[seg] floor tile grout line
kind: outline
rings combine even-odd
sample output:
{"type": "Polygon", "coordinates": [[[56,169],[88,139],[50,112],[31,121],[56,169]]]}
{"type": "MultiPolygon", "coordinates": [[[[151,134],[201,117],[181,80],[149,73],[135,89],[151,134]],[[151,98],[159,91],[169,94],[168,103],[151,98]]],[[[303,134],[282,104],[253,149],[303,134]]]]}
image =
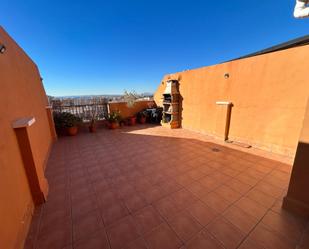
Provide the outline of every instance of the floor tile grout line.
{"type": "MultiPolygon", "coordinates": [[[[184,188],[189,191],[191,192],[189,193],[195,194],[193,193],[189,190],[184,187],[186,186],[183,186],[182,190],[184,188]]],[[[71,213],[72,211],[72,204],[71,206],[71,213]]],[[[168,196],[170,194],[169,192],[168,196]]],[[[176,192],[179,190],[175,191],[176,192]]],[[[219,171],[218,169],[217,171],[219,171]]],[[[89,172],[88,171],[88,173],[89,173],[89,172]]],[[[185,175],[185,172],[184,173],[185,175]]],[[[214,191],[214,190],[213,189],[213,191],[214,191]]],[[[162,196],[162,198],[163,198],[163,197],[162,196]]],[[[205,205],[206,205],[206,204],[205,203],[205,205]]],[[[231,205],[232,205],[232,204],[231,203],[231,205]]],[[[131,212],[130,211],[130,213],[131,213],[131,212]]],[[[72,217],[72,216],[71,215],[71,217],[72,217]]]]}

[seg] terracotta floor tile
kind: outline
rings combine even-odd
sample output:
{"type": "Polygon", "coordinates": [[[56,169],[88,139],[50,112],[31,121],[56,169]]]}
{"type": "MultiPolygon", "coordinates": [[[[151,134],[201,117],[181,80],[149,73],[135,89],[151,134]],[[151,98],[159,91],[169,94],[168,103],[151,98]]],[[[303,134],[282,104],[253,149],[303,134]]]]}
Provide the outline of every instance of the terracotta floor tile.
{"type": "Polygon", "coordinates": [[[261,172],[257,170],[255,164],[254,167],[248,169],[244,171],[244,173],[258,180],[260,180],[265,177],[266,173],[261,172]]]}
{"type": "MultiPolygon", "coordinates": [[[[265,249],[280,245],[279,241],[283,234],[289,234],[291,239],[286,242],[294,245],[305,225],[301,220],[292,218],[287,211],[281,209],[282,199],[285,195],[292,167],[257,155],[252,154],[257,153],[268,158],[271,153],[263,153],[253,148],[248,151],[222,143],[200,134],[181,129],[170,130],[160,126],[140,125],[112,131],[100,128],[95,135],[81,132],[75,137],[60,137],[53,147],[46,171],[50,189],[47,202],[43,206],[39,221],[39,225],[30,229],[25,249],[36,245],[37,249],[108,248],[105,235],[99,236],[100,231],[104,231],[103,223],[109,230],[114,248],[161,248],[221,248],[222,244],[205,230],[197,235],[196,231],[223,216],[227,223],[222,223],[224,239],[234,241],[238,233],[230,237],[229,231],[231,226],[246,233],[251,229],[255,221],[262,218],[269,209],[276,214],[270,213],[264,217],[262,225],[268,232],[256,230],[254,236],[264,242],[265,249]],[[179,237],[184,241],[189,240],[185,246],[179,237]],[[143,237],[147,234],[148,241],[143,237]],[[238,198],[247,194],[247,197],[238,198]]],[[[246,238],[240,248],[257,247],[258,241],[246,238]]],[[[302,249],[307,249],[305,240],[302,249]]],[[[217,237],[221,236],[218,230],[217,237]]]]}
{"type": "Polygon", "coordinates": [[[148,203],[152,203],[161,199],[166,195],[164,191],[159,187],[153,187],[149,189],[146,189],[148,190],[142,192],[143,197],[147,202],[148,203]]]}
{"type": "Polygon", "coordinates": [[[226,200],[231,203],[236,201],[240,199],[242,195],[236,191],[224,185],[222,185],[214,191],[214,192],[218,194],[226,200]]]}
{"type": "Polygon", "coordinates": [[[140,195],[136,193],[135,195],[129,196],[129,197],[124,199],[124,202],[129,211],[132,213],[143,208],[144,207],[148,205],[147,201],[140,195]]]}
{"type": "Polygon", "coordinates": [[[292,215],[288,214],[280,214],[270,211],[269,211],[262,220],[263,224],[268,227],[272,230],[283,236],[285,236],[290,240],[296,243],[300,240],[303,231],[305,227],[304,225],[305,223],[301,221],[297,218],[292,215]]]}
{"type": "Polygon", "coordinates": [[[241,173],[241,174],[235,177],[235,179],[243,183],[251,186],[254,186],[260,181],[250,175],[246,173],[241,173]]]}
{"type": "Polygon", "coordinates": [[[254,241],[251,239],[247,238],[240,246],[239,249],[265,249],[264,247],[255,241],[254,241]]]}
{"type": "Polygon", "coordinates": [[[249,238],[253,240],[253,241],[257,241],[259,244],[268,249],[268,248],[293,249],[295,248],[295,246],[283,237],[279,236],[274,232],[270,231],[266,226],[261,223],[253,230],[254,231],[250,234],[249,238]]]}
{"type": "Polygon", "coordinates": [[[227,209],[223,215],[225,219],[226,219],[242,231],[246,234],[248,234],[254,227],[258,222],[258,219],[250,215],[241,209],[233,205],[231,207],[227,209]]]}
{"type": "Polygon", "coordinates": [[[212,192],[208,194],[201,199],[205,204],[214,210],[215,210],[219,213],[221,213],[225,211],[231,204],[231,202],[226,200],[216,193],[214,192],[212,192]]]}
{"type": "Polygon", "coordinates": [[[207,230],[219,241],[223,244],[226,249],[235,249],[241,242],[244,239],[245,235],[244,233],[240,231],[237,227],[232,224],[225,219],[220,217],[211,223],[207,226],[207,230]]]}
{"type": "Polygon", "coordinates": [[[279,188],[283,188],[284,189],[288,188],[289,180],[285,180],[279,179],[273,176],[269,176],[271,175],[267,176],[263,179],[263,181],[275,186],[279,188]]]}
{"type": "Polygon", "coordinates": [[[236,206],[240,208],[244,211],[248,213],[250,215],[258,219],[261,219],[266,213],[267,209],[263,206],[262,206],[258,203],[246,197],[244,197],[235,203],[235,207],[236,206]]]}
{"type": "Polygon", "coordinates": [[[201,182],[200,183],[208,189],[212,191],[213,190],[217,188],[222,185],[222,183],[218,181],[211,177],[211,175],[203,177],[197,181],[201,182]]]}
{"type": "Polygon", "coordinates": [[[181,210],[172,199],[168,196],[154,203],[153,205],[160,214],[165,218],[170,218],[174,216],[179,212],[181,211],[181,210]]]}
{"type": "Polygon", "coordinates": [[[96,199],[97,198],[93,195],[91,195],[86,198],[77,199],[73,201],[72,202],[72,214],[73,220],[75,220],[89,212],[98,209],[98,205],[96,199]]]}
{"type": "Polygon", "coordinates": [[[235,179],[233,179],[228,181],[225,183],[225,187],[226,186],[240,193],[240,194],[244,194],[248,192],[248,191],[253,187],[249,185],[241,182],[235,179]]]}
{"type": "Polygon", "coordinates": [[[146,180],[143,176],[143,178],[136,180],[131,184],[134,186],[134,187],[136,191],[141,192],[146,190],[147,189],[153,188],[152,187],[152,185],[148,182],[150,181],[146,180]]]}
{"type": "Polygon", "coordinates": [[[109,237],[110,242],[111,246],[112,249],[118,249],[122,248],[128,244],[129,243],[136,240],[140,235],[136,227],[134,220],[131,216],[127,216],[112,225],[106,228],[108,237],[109,237]]]}
{"type": "Polygon", "coordinates": [[[219,171],[217,171],[210,175],[208,176],[212,178],[213,178],[213,179],[221,184],[225,183],[226,182],[232,178],[233,177],[231,177],[227,175],[222,173],[221,170],[219,171]]]}
{"type": "Polygon", "coordinates": [[[192,216],[203,226],[205,226],[208,224],[217,217],[218,214],[213,210],[209,207],[200,201],[197,202],[189,206],[187,209],[192,216]]]}
{"type": "Polygon", "coordinates": [[[194,195],[189,191],[185,189],[182,189],[178,191],[169,195],[169,196],[177,206],[181,209],[182,209],[197,201],[198,200],[196,196],[194,195]]]}
{"type": "Polygon", "coordinates": [[[186,243],[185,247],[182,248],[186,249],[224,249],[220,242],[218,241],[207,232],[203,231],[199,233],[196,236],[186,243]]]}
{"type": "Polygon", "coordinates": [[[68,245],[72,244],[72,232],[70,227],[65,227],[54,229],[46,233],[39,233],[36,243],[36,248],[40,249],[42,248],[47,249],[62,248],[68,245]]]}
{"type": "Polygon", "coordinates": [[[217,161],[213,160],[211,162],[210,160],[207,164],[207,166],[208,166],[214,169],[219,170],[225,167],[224,166],[222,163],[221,163],[217,161]]]}
{"type": "Polygon", "coordinates": [[[163,223],[158,227],[153,230],[149,233],[145,235],[145,239],[149,248],[152,249],[163,249],[161,248],[168,249],[178,249],[182,244],[180,240],[173,230],[165,223],[163,223]]]}
{"type": "Polygon", "coordinates": [[[96,210],[95,210],[83,215],[79,217],[77,220],[73,221],[73,240],[74,242],[88,237],[95,232],[103,228],[103,224],[100,216],[98,211],[96,210]]]}
{"type": "Polygon", "coordinates": [[[268,183],[263,181],[262,181],[256,185],[255,188],[256,189],[260,191],[273,197],[278,198],[282,195],[283,189],[279,188],[268,183]]]}
{"type": "Polygon", "coordinates": [[[74,244],[74,249],[110,249],[109,243],[107,238],[105,230],[100,230],[95,233],[91,235],[87,238],[83,240],[81,240],[74,244]]]}
{"type": "Polygon", "coordinates": [[[144,208],[135,213],[134,214],[133,216],[139,229],[143,234],[149,232],[159,225],[165,221],[163,219],[160,215],[152,206],[148,206],[144,208]]]}
{"type": "Polygon", "coordinates": [[[183,186],[182,186],[175,181],[173,180],[169,180],[164,182],[163,182],[159,184],[160,187],[163,192],[168,195],[169,194],[174,193],[172,192],[176,192],[183,188],[183,186]]]}
{"type": "Polygon", "coordinates": [[[192,179],[197,180],[203,177],[204,175],[204,173],[200,171],[201,170],[195,168],[195,169],[190,170],[185,173],[192,178],[192,179]]]}
{"type": "Polygon", "coordinates": [[[204,196],[210,192],[212,192],[200,183],[200,182],[197,181],[192,183],[187,186],[186,187],[187,191],[188,190],[199,198],[203,197],[204,196]]]}
{"type": "Polygon", "coordinates": [[[71,215],[63,215],[62,213],[56,212],[52,214],[51,213],[45,214],[43,214],[40,220],[40,226],[39,228],[40,232],[44,233],[48,233],[48,232],[59,228],[66,227],[70,227],[72,223],[72,220],[71,215]]]}
{"type": "Polygon", "coordinates": [[[174,217],[168,220],[169,224],[183,242],[187,241],[200,231],[202,227],[191,214],[187,211],[182,211],[182,212],[178,214],[174,217]]]}
{"type": "Polygon", "coordinates": [[[105,226],[110,225],[114,223],[120,219],[128,215],[129,213],[127,209],[124,204],[120,201],[118,202],[113,203],[110,206],[102,208],[101,211],[104,223],[105,226]]]}
{"type": "Polygon", "coordinates": [[[203,165],[198,168],[200,172],[202,172],[206,177],[206,175],[210,175],[210,174],[214,173],[215,169],[209,166],[208,167],[205,163],[205,165],[203,165]]]}
{"type": "Polygon", "coordinates": [[[111,190],[107,190],[107,191],[97,193],[97,198],[98,204],[101,208],[102,207],[110,206],[112,203],[120,201],[118,196],[115,192],[111,190]]]}
{"type": "Polygon", "coordinates": [[[113,185],[114,192],[117,193],[118,197],[121,199],[126,199],[136,194],[136,190],[135,189],[132,185],[128,184],[128,182],[123,182],[125,183],[113,185]]]}
{"type": "Polygon", "coordinates": [[[194,179],[189,176],[185,174],[180,174],[182,175],[177,175],[175,178],[176,182],[181,185],[184,186],[186,186],[190,184],[195,181],[194,179]]]}
{"type": "Polygon", "coordinates": [[[127,245],[122,248],[124,249],[148,249],[147,246],[146,241],[142,238],[140,238],[136,240],[127,244],[127,245]]]}
{"type": "Polygon", "coordinates": [[[228,167],[226,167],[222,169],[221,172],[222,173],[231,177],[235,177],[241,173],[240,171],[232,169],[228,167]]]}
{"type": "Polygon", "coordinates": [[[254,188],[246,194],[246,198],[247,197],[250,199],[255,201],[266,208],[268,208],[272,207],[276,200],[275,198],[260,191],[254,188]]]}

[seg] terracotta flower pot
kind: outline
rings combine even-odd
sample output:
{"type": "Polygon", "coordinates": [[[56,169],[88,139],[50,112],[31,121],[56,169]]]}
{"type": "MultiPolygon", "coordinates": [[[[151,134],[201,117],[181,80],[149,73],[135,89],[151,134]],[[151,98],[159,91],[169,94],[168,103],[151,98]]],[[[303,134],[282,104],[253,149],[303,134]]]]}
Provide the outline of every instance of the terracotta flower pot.
{"type": "Polygon", "coordinates": [[[134,116],[132,117],[130,117],[129,121],[130,119],[130,125],[132,126],[136,124],[136,117],[134,116]]]}
{"type": "Polygon", "coordinates": [[[116,129],[118,127],[118,123],[114,122],[112,122],[109,124],[109,128],[112,129],[116,129]]]}
{"type": "Polygon", "coordinates": [[[145,124],[146,122],[146,117],[142,116],[144,117],[140,117],[140,120],[139,120],[141,124],[145,124]]]}
{"type": "Polygon", "coordinates": [[[75,136],[76,135],[78,131],[78,127],[76,126],[72,126],[74,127],[68,127],[66,130],[68,135],[71,136],[75,136]]]}

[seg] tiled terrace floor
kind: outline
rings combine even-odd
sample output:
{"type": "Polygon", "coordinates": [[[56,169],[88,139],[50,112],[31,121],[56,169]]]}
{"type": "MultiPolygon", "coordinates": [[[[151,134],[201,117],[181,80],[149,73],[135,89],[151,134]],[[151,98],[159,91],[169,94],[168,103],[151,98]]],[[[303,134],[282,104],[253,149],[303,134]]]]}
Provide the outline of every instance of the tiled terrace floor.
{"type": "Polygon", "coordinates": [[[25,248],[48,249],[138,249],[142,248],[157,249],[210,249],[215,248],[268,249],[309,248],[309,228],[306,220],[294,216],[281,209],[282,197],[285,195],[292,166],[243,152],[239,148],[222,146],[205,136],[184,130],[171,130],[161,127],[137,126],[120,130],[99,130],[96,134],[81,133],[77,136],[60,138],[53,148],[46,172],[50,187],[48,202],[37,210],[28,237],[25,248]]]}

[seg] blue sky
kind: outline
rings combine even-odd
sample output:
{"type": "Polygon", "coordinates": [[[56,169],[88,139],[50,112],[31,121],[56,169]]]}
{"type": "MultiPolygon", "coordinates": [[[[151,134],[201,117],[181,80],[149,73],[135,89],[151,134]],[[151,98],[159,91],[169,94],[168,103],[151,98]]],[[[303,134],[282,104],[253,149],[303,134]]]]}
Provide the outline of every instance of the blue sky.
{"type": "Polygon", "coordinates": [[[254,1],[236,0],[209,1],[205,0],[178,1],[162,0],[137,0],[85,1],[9,0],[1,3],[1,24],[38,65],[44,81],[44,85],[47,93],[54,96],[69,95],[108,94],[123,93],[124,89],[140,92],[154,92],[164,74],[215,64],[283,42],[309,33],[309,20],[297,20],[292,17],[295,0],[258,0],[254,1]]]}

